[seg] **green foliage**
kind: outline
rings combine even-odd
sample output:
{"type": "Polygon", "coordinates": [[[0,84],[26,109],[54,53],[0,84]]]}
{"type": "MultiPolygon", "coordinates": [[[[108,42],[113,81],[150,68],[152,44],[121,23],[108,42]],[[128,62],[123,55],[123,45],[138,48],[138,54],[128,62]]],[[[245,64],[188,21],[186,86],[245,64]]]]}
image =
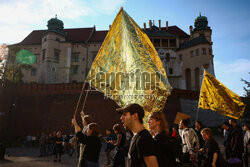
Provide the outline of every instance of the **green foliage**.
{"type": "Polygon", "coordinates": [[[6,66],[5,65],[4,69],[0,69],[0,75],[3,76],[2,80],[7,80],[11,82],[17,83],[21,83],[23,82],[22,79],[24,75],[23,76],[22,70],[28,70],[32,68],[32,66],[30,65],[22,64],[18,64],[16,61],[18,51],[19,53],[20,48],[16,46],[12,46],[10,47],[9,48],[9,52],[8,54],[6,66]]]}
{"type": "MultiPolygon", "coordinates": [[[[244,102],[246,105],[245,111],[243,115],[243,118],[244,122],[248,122],[249,124],[250,120],[250,111],[249,113],[250,109],[250,82],[244,79],[242,79],[240,80],[246,84],[246,87],[243,87],[244,91],[245,91],[245,95],[244,95],[245,97],[244,102]]],[[[250,72],[249,73],[250,75],[250,72]]]]}
{"type": "MultiPolygon", "coordinates": [[[[240,80],[246,84],[246,87],[243,87],[243,88],[245,92],[245,97],[246,97],[250,98],[250,82],[243,79],[240,80]]],[[[250,75],[250,72],[249,73],[250,75]]]]}

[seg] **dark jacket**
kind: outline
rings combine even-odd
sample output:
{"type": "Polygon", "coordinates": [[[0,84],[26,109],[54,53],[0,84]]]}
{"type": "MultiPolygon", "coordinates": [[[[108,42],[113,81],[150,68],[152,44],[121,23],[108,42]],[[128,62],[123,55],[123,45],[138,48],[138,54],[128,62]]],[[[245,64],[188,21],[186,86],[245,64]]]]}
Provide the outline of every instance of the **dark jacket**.
{"type": "Polygon", "coordinates": [[[243,135],[242,130],[240,126],[234,126],[236,127],[232,127],[231,132],[229,143],[231,150],[231,157],[236,157],[241,158],[242,154],[244,151],[243,139],[243,135]]]}

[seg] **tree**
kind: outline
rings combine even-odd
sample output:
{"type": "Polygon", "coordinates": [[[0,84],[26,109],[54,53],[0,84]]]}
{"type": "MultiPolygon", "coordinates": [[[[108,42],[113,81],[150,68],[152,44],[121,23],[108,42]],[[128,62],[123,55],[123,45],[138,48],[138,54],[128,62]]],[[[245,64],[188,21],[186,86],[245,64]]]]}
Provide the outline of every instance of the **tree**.
{"type": "MultiPolygon", "coordinates": [[[[250,82],[247,81],[243,79],[240,80],[246,84],[246,87],[243,87],[243,88],[245,92],[245,97],[246,97],[250,98],[250,82]]],[[[249,73],[250,75],[250,72],[249,73]]]]}
{"type": "Polygon", "coordinates": [[[4,66],[0,67],[0,75],[2,76],[1,79],[7,81],[13,82],[15,83],[19,83],[23,82],[22,80],[23,76],[22,69],[26,69],[27,70],[32,68],[32,66],[23,64],[20,64],[16,62],[17,52],[21,50],[20,49],[18,46],[12,45],[13,46],[9,46],[8,54],[5,59],[6,63],[4,63],[4,66]]]}
{"type": "MultiPolygon", "coordinates": [[[[241,78],[241,81],[245,83],[246,85],[246,87],[243,87],[243,88],[245,92],[243,101],[246,105],[245,111],[243,115],[243,120],[246,122],[250,123],[250,112],[247,111],[250,111],[250,82],[246,80],[241,78]]],[[[250,75],[250,72],[249,73],[250,75]]]]}

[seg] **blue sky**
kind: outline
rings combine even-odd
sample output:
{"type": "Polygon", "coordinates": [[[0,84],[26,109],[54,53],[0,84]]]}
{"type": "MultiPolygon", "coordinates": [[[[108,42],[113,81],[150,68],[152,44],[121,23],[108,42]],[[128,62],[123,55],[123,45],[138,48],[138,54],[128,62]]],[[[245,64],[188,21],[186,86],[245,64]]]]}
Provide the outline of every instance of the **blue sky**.
{"type": "Polygon", "coordinates": [[[250,75],[247,73],[250,72],[250,1],[246,0],[241,0],[237,1],[233,0],[183,0],[41,0],[0,0],[0,43],[4,43],[11,44],[19,42],[23,39],[33,30],[46,29],[47,21],[57,14],[59,19],[63,20],[65,29],[66,28],[92,27],[94,24],[98,30],[107,30],[109,26],[113,21],[121,6],[123,6],[127,13],[142,27],[144,22],[148,23],[148,19],[155,20],[155,25],[158,25],[158,19],[162,20],[162,26],[165,26],[165,21],[169,21],[169,26],[176,25],[189,34],[189,26],[194,24],[194,20],[200,13],[208,18],[209,25],[212,29],[212,36],[215,70],[216,78],[230,89],[240,95],[243,95],[243,88],[244,84],[240,80],[240,77],[250,81],[250,75]]]}

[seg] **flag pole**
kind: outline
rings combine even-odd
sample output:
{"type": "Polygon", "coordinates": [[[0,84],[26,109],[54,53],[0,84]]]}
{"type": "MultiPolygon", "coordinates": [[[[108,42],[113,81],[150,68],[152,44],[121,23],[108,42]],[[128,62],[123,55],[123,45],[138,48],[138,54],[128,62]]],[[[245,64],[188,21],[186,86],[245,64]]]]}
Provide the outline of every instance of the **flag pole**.
{"type": "Polygon", "coordinates": [[[79,105],[81,98],[85,89],[84,90],[86,82],[85,81],[82,87],[80,95],[78,99],[77,105],[74,113],[74,117],[76,117],[76,115],[79,105]]]}
{"type": "Polygon", "coordinates": [[[199,106],[200,100],[201,90],[204,78],[205,70],[206,69],[204,69],[202,82],[200,90],[198,103],[196,115],[196,121],[198,121],[199,111],[199,106]]]}
{"type": "MultiPolygon", "coordinates": [[[[85,96],[82,108],[83,113],[84,112],[84,108],[87,100],[88,94],[90,90],[87,90],[87,92],[85,96]]],[[[88,88],[92,89],[91,88],[90,84],[89,83],[88,88]]]]}

